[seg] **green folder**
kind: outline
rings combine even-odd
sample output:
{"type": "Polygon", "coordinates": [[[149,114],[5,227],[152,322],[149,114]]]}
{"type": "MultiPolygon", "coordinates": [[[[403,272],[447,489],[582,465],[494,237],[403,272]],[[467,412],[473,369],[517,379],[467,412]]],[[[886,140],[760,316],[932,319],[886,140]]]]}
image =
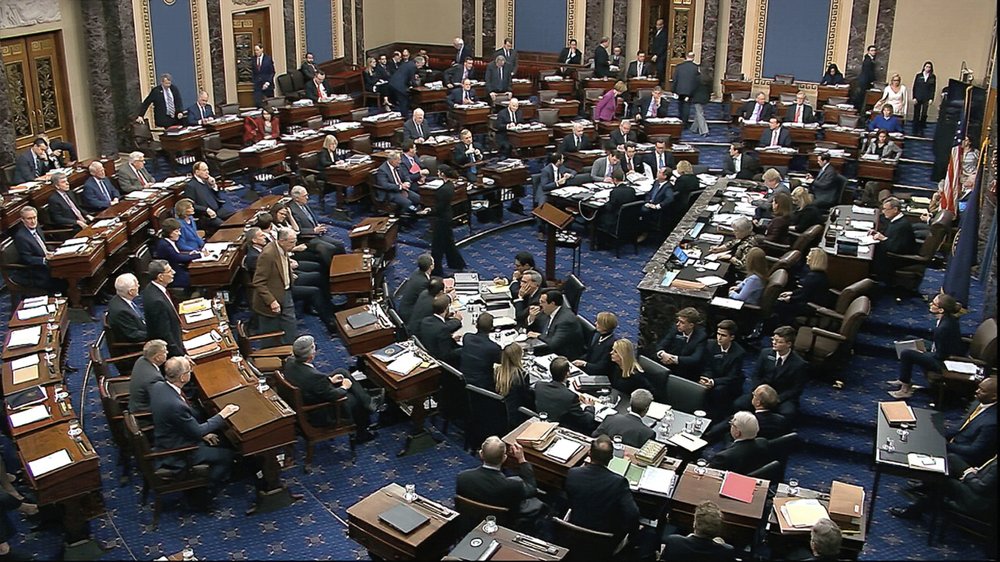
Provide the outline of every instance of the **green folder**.
{"type": "Polygon", "coordinates": [[[626,476],[626,471],[628,470],[631,462],[627,459],[619,457],[613,457],[609,463],[608,468],[613,472],[622,476],[626,476]]]}
{"type": "Polygon", "coordinates": [[[630,487],[635,488],[640,480],[646,468],[633,463],[629,465],[624,477],[629,481],[630,487]]]}

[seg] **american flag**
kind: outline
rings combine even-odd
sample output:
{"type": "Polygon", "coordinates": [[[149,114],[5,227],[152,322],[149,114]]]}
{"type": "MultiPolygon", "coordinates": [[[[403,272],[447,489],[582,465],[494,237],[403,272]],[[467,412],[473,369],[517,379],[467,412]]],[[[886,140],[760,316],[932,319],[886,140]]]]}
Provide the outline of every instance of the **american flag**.
{"type": "MultiPolygon", "coordinates": [[[[962,174],[962,163],[964,152],[962,141],[966,135],[966,116],[963,112],[957,124],[944,184],[941,189],[941,208],[957,215],[958,205],[962,192],[961,178],[962,174]]],[[[969,93],[967,90],[965,107],[967,111],[969,103],[969,93]]]]}

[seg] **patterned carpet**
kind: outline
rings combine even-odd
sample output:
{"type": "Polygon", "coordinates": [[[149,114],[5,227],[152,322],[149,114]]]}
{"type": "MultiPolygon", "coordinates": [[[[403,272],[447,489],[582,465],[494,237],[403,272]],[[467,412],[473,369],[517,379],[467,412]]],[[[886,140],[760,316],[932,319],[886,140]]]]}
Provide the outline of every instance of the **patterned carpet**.
{"type": "MultiPolygon", "coordinates": [[[[352,458],[345,437],[317,448],[313,472],[306,474],[299,465],[283,474],[292,491],[306,495],[303,500],[275,513],[245,517],[254,490],[244,479],[226,486],[211,514],[189,514],[181,498],[167,497],[158,529],[151,529],[152,505],[139,506],[141,478],[133,472],[127,485],[119,488],[115,446],[110,437],[93,381],[81,389],[86,346],[98,336],[99,322],[71,325],[70,364],[80,369],[66,380],[77,412],[83,396],[85,428],[100,454],[107,514],[90,523],[95,538],[112,546],[105,559],[152,559],[192,545],[198,558],[229,560],[268,559],[367,559],[367,551],[346,537],[346,508],[388,482],[415,483],[419,492],[450,506],[456,472],[477,465],[476,460],[462,451],[461,438],[454,433],[437,446],[401,460],[393,454],[401,445],[407,427],[400,423],[381,430],[378,439],[359,448],[352,458]]],[[[873,317],[859,336],[858,353],[843,372],[848,388],[839,392],[818,381],[806,390],[799,430],[805,445],[792,456],[789,471],[805,487],[828,488],[833,478],[859,483],[871,492],[873,473],[870,466],[876,402],[886,397],[882,382],[894,378],[896,363],[890,342],[901,334],[927,335],[930,324],[924,302],[916,298],[899,304],[885,299],[876,300],[873,317]]],[[[905,481],[886,476],[862,559],[984,559],[984,551],[965,535],[950,531],[935,547],[926,547],[927,524],[904,522],[888,515],[887,508],[909,502],[900,492],[905,481]]],[[[641,246],[637,256],[625,247],[620,259],[608,251],[583,251],[582,280],[587,285],[580,312],[591,320],[603,309],[619,314],[621,336],[636,338],[639,311],[637,286],[641,267],[653,254],[653,246],[641,246]]],[[[470,268],[484,275],[509,274],[515,252],[527,249],[540,259],[544,252],[530,225],[521,225],[479,239],[461,248],[470,268]]],[[[425,224],[419,223],[401,232],[397,261],[388,271],[389,286],[394,288],[408,275],[417,256],[428,248],[425,224]]],[[[42,559],[59,558],[61,534],[49,527],[32,530],[32,523],[21,520],[13,545],[42,559]]],[[[339,340],[328,335],[316,317],[299,315],[299,332],[316,334],[319,346],[318,368],[329,370],[351,362],[339,340]]],[[[920,291],[931,295],[941,283],[942,271],[931,271],[920,291]]],[[[564,277],[571,271],[569,250],[559,251],[556,276],[564,277]]],[[[963,333],[971,334],[979,320],[977,311],[962,318],[963,333]]],[[[974,279],[970,310],[979,311],[983,291],[974,279]]],[[[901,173],[926,176],[930,169],[902,163],[901,173]]],[[[9,298],[0,298],[0,318],[10,318],[9,298]]],[[[926,406],[930,398],[918,392],[913,405],[926,406]]],[[[958,408],[947,411],[950,425],[959,422],[958,408]]],[[[722,115],[718,104],[711,104],[709,120],[722,115]]],[[[468,236],[467,226],[455,229],[456,240],[468,236]]],[[[504,223],[524,218],[505,211],[504,223]]],[[[346,224],[336,224],[339,237],[346,239],[346,224]]],[[[473,223],[475,233],[495,226],[473,223]]],[[[362,216],[362,209],[350,209],[355,216],[362,216]]]]}

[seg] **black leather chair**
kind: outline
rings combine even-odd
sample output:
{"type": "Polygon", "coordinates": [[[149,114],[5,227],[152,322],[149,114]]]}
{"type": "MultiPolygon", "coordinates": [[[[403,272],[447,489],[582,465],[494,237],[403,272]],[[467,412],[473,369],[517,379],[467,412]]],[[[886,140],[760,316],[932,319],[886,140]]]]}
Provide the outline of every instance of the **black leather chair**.
{"type": "Polygon", "coordinates": [[[507,406],[503,397],[498,394],[473,385],[465,385],[466,394],[470,411],[469,426],[466,430],[467,440],[476,450],[482,444],[486,437],[493,435],[505,435],[510,429],[507,406]]]}
{"type": "Polygon", "coordinates": [[[569,551],[565,560],[582,562],[587,561],[601,562],[611,560],[621,549],[625,541],[619,543],[611,533],[601,532],[581,527],[559,518],[552,518],[553,543],[560,545],[568,545],[569,551]]]}
{"type": "Polygon", "coordinates": [[[574,313],[578,313],[581,299],[586,287],[578,277],[574,274],[570,274],[566,279],[563,286],[563,295],[567,303],[574,313]]]}
{"type": "MultiPolygon", "coordinates": [[[[447,435],[450,422],[455,421],[460,422],[461,426],[467,427],[470,414],[469,403],[466,393],[466,381],[464,376],[461,372],[445,362],[439,362],[442,370],[437,398],[438,408],[437,414],[442,418],[442,433],[447,435]]],[[[469,443],[469,432],[465,431],[466,438],[465,447],[468,451],[472,445],[474,451],[481,443],[469,443]]]]}
{"type": "Polygon", "coordinates": [[[674,405],[669,401],[668,381],[671,377],[671,372],[669,368],[655,360],[643,355],[638,355],[638,361],[648,379],[653,387],[653,391],[654,400],[661,403],[674,405]]]}
{"type": "Polygon", "coordinates": [[[620,210],[617,221],[613,230],[604,230],[598,227],[597,236],[601,236],[612,239],[616,257],[620,257],[620,247],[622,243],[631,243],[634,248],[634,252],[638,254],[638,244],[637,239],[640,233],[640,224],[641,210],[645,202],[641,200],[623,205],[620,210]]]}
{"type": "Polygon", "coordinates": [[[671,375],[667,380],[667,403],[675,409],[683,412],[692,413],[697,410],[704,410],[708,389],[697,382],[689,380],[679,376],[671,375]]]}

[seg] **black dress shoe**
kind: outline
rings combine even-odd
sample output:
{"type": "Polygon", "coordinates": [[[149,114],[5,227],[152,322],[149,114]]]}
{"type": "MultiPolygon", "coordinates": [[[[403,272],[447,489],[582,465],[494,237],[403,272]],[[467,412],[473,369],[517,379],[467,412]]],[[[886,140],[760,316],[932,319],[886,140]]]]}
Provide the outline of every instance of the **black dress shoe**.
{"type": "Polygon", "coordinates": [[[892,515],[907,520],[921,520],[921,513],[916,509],[912,507],[901,508],[899,507],[891,507],[889,511],[892,515]]]}
{"type": "Polygon", "coordinates": [[[78,372],[78,368],[73,367],[68,364],[63,365],[63,370],[67,372],[78,372]]]}

